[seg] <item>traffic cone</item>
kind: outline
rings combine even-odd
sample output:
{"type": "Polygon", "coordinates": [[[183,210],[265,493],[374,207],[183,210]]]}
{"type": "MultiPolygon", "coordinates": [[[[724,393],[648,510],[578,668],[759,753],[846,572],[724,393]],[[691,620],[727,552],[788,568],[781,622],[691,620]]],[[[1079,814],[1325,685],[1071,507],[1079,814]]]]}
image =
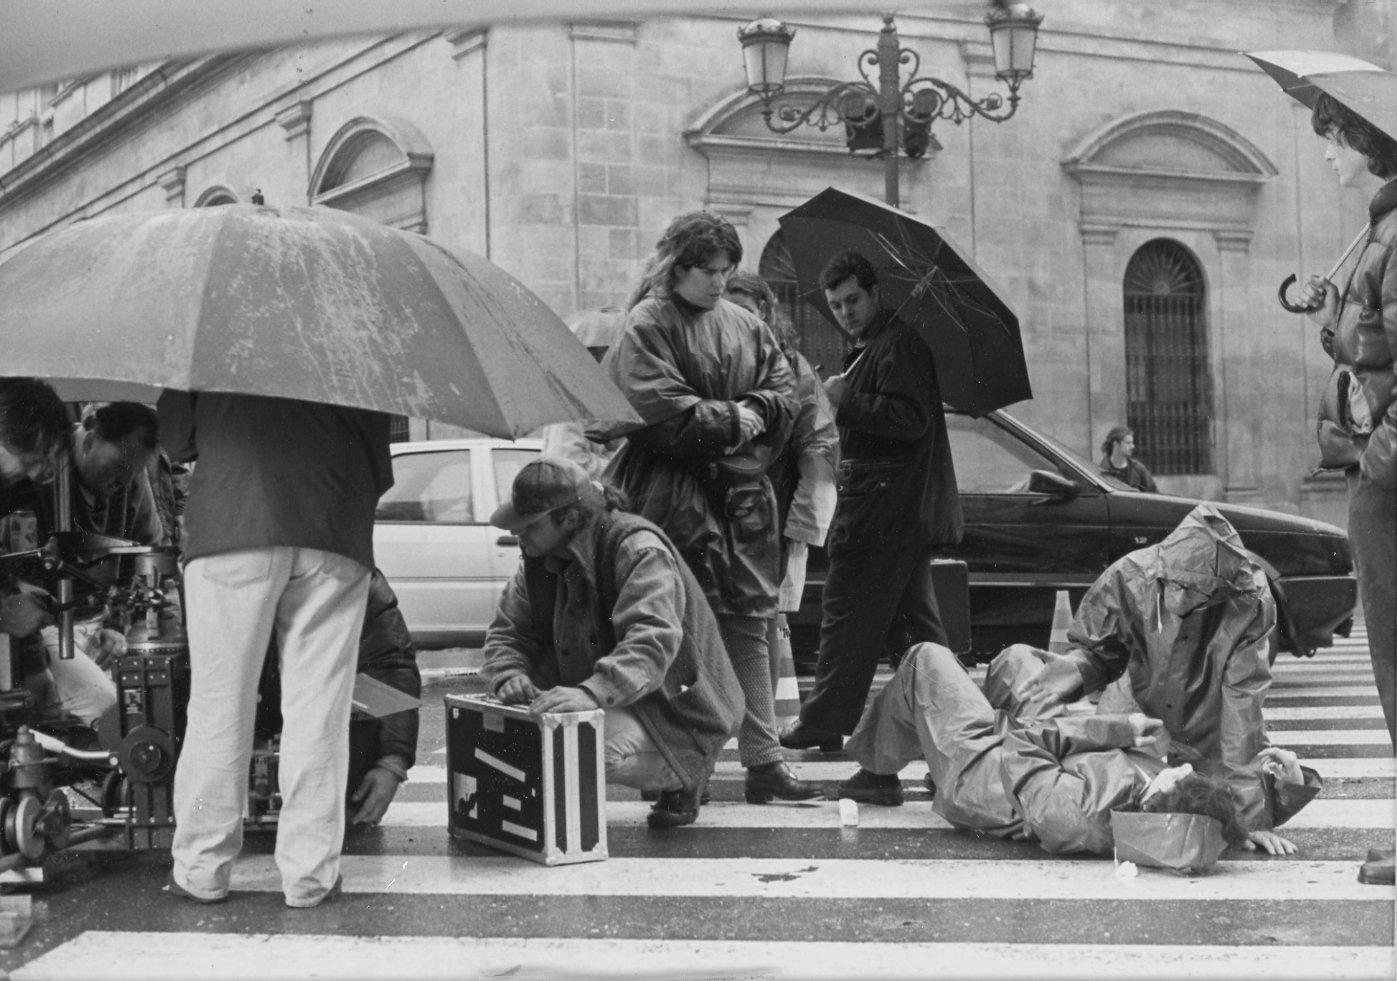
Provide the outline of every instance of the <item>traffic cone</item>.
{"type": "Polygon", "coordinates": [[[799,689],[795,671],[790,642],[791,631],[784,614],[778,613],[771,622],[768,633],[770,662],[774,696],[775,715],[778,729],[799,716],[801,705],[799,689]]]}
{"type": "Polygon", "coordinates": [[[1061,654],[1066,652],[1069,648],[1068,631],[1073,621],[1074,616],[1068,590],[1057,590],[1049,641],[1047,646],[1048,652],[1061,654]]]}

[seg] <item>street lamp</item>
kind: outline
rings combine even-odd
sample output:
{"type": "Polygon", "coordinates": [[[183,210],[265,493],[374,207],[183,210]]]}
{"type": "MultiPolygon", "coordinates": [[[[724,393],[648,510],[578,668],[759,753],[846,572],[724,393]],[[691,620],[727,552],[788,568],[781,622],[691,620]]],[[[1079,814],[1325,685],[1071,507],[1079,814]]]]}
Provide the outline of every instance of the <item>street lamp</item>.
{"type": "Polygon", "coordinates": [[[807,106],[775,101],[783,94],[788,52],[796,30],[773,18],[758,19],[737,31],[744,55],[748,91],[761,99],[763,120],[771,131],[785,135],[802,125],[812,125],[823,131],[839,122],[845,126],[849,151],[884,157],[886,202],[899,205],[897,160],[900,151],[913,159],[920,158],[934,139],[929,129],[935,119],[947,119],[958,124],[975,115],[999,123],[1013,116],[1020,100],[1019,88],[1032,74],[1038,29],[1043,17],[1024,4],[999,1],[985,19],[991,38],[996,78],[1008,85],[1007,98],[994,92],[977,101],[956,86],[935,77],[919,76],[920,59],[916,52],[901,46],[892,12],[887,14],[875,48],[861,52],[857,63],[862,80],[835,84],[807,106]],[[908,66],[909,80],[902,82],[899,66],[908,66]],[[869,75],[875,65],[879,71],[876,84],[869,75]]]}

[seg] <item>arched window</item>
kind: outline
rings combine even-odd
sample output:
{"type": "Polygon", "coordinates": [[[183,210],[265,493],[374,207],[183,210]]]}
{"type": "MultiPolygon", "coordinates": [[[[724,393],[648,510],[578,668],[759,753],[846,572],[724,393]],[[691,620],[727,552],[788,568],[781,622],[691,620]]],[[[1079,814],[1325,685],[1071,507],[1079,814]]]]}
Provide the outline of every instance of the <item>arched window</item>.
{"type": "Polygon", "coordinates": [[[776,293],[780,307],[780,314],[788,318],[793,328],[797,346],[822,378],[842,371],[844,356],[850,345],[848,337],[838,328],[828,321],[815,304],[801,298],[794,267],[782,232],[778,231],[769,240],[761,255],[758,271],[776,293]]]}
{"type": "Polygon", "coordinates": [[[221,186],[215,186],[207,189],[199,195],[195,202],[193,207],[210,207],[238,203],[238,199],[235,193],[227,187],[221,186]]]}
{"type": "Polygon", "coordinates": [[[415,126],[400,117],[357,117],[342,126],[329,142],[312,177],[310,195],[312,203],[352,211],[393,226],[423,233],[427,231],[426,182],[433,166],[434,154],[429,143],[415,126]]]}
{"type": "Polygon", "coordinates": [[[1176,242],[1159,239],[1145,243],[1131,258],[1124,277],[1124,315],[1127,410],[1126,424],[1134,431],[1139,455],[1155,473],[1166,475],[1213,473],[1211,448],[1212,392],[1205,311],[1206,291],[1200,267],[1191,254],[1176,242]]]}

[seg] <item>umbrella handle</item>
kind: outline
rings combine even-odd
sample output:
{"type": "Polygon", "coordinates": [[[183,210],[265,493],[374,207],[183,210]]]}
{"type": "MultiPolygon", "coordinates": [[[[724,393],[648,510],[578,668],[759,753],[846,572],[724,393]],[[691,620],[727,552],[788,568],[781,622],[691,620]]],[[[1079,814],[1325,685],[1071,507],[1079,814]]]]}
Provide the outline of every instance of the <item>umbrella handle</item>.
{"type": "Polygon", "coordinates": [[[1290,274],[1281,284],[1278,290],[1278,300],[1283,308],[1292,313],[1307,313],[1322,308],[1322,302],[1309,306],[1293,303],[1287,299],[1287,290],[1297,279],[1296,274],[1290,274]]]}

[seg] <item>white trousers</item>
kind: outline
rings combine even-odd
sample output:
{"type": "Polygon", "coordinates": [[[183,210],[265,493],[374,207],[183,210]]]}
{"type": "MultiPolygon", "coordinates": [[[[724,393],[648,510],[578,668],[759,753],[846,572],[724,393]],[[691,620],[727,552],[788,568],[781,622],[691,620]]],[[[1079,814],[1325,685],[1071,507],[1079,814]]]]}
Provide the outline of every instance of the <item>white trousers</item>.
{"type": "Polygon", "coordinates": [[[288,547],[263,547],[222,552],[190,561],[184,573],[191,666],[191,689],[186,736],[175,774],[174,799],[176,826],[172,847],[174,881],[199,898],[217,898],[228,891],[233,862],[241,848],[259,676],[273,629],[281,652],[283,729],[279,776],[283,798],[275,854],[288,906],[311,906],[319,902],[337,879],[343,834],[350,703],[370,570],[345,556],[320,550],[288,547]]]}

